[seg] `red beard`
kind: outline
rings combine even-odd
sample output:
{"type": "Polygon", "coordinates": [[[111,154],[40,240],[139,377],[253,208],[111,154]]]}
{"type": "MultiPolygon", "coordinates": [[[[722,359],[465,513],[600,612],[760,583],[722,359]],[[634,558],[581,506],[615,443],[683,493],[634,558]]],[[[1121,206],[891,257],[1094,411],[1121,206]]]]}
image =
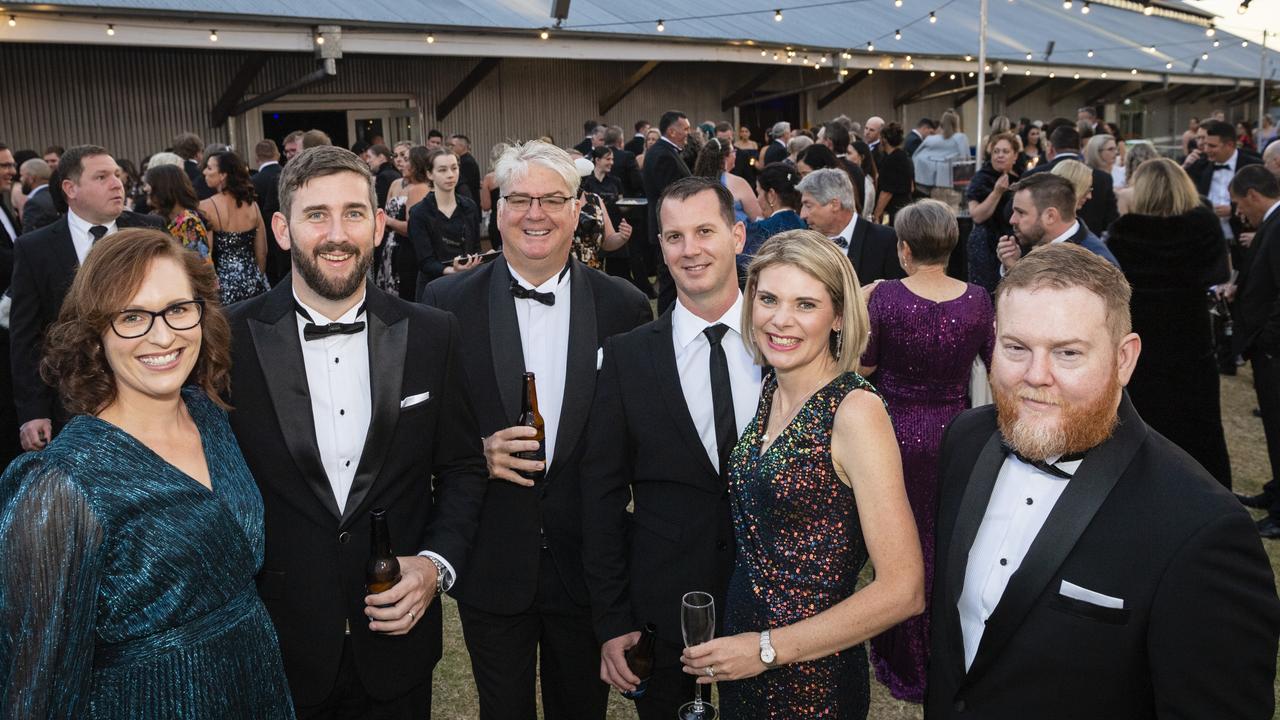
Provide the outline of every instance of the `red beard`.
{"type": "Polygon", "coordinates": [[[1111,374],[1108,387],[1091,401],[1083,404],[1064,404],[1061,398],[1051,393],[1026,387],[1015,390],[1006,390],[993,383],[993,395],[997,408],[998,426],[1007,444],[1021,455],[1031,460],[1044,460],[1065,455],[1081,453],[1099,445],[1111,437],[1118,422],[1116,399],[1120,396],[1121,386],[1115,374],[1111,374]],[[1023,398],[1056,404],[1061,408],[1060,420],[1055,424],[1043,419],[1019,417],[1022,411],[1020,402],[1023,398]]]}

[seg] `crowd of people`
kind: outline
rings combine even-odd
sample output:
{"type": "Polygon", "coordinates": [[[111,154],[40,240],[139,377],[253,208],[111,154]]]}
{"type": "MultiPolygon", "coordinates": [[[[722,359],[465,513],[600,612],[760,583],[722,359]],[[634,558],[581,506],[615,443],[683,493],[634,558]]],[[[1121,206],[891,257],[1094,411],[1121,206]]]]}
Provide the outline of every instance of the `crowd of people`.
{"type": "Polygon", "coordinates": [[[484,173],[465,134],[430,130],[423,145],[371,137],[346,150],[316,129],[254,144],[251,159],[185,131],[137,167],[96,144],[16,152],[0,143],[0,380],[9,396],[0,413],[0,715],[7,717],[423,718],[431,714],[433,669],[444,653],[441,593],[454,597],[485,720],[545,717],[603,719],[612,687],[633,699],[641,720],[716,717],[701,688],[717,682],[721,718],[867,717],[872,676],[931,718],[1272,717],[1280,602],[1262,538],[1280,538],[1280,483],[1234,497],[1217,378],[1250,361],[1273,473],[1280,462],[1280,144],[1216,119],[1196,124],[1181,158],[1167,159],[1083,107],[1075,120],[992,120],[980,166],[958,196],[951,167],[973,156],[956,111],[907,129],[878,117],[798,129],[779,121],[757,145],[749,129],[668,111],[627,131],[590,120],[573,148],[545,138],[495,145],[484,173]],[[690,640],[687,593],[713,599],[715,635],[690,640]],[[385,589],[365,583],[370,553],[385,545],[400,569],[385,589]],[[653,657],[637,663],[644,629],[653,657]],[[1244,506],[1269,510],[1256,525],[1244,506]]]}

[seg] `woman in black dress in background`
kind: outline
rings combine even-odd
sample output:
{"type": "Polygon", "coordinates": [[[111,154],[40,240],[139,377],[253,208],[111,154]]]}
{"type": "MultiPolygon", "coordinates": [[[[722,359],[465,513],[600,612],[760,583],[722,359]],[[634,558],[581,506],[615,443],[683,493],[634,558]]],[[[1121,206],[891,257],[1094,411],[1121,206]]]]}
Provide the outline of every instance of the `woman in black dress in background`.
{"type": "Polygon", "coordinates": [[[973,226],[966,245],[967,251],[969,282],[982,287],[992,294],[1000,278],[1000,264],[996,252],[996,246],[1000,237],[1012,234],[1010,223],[1013,194],[1010,189],[1018,179],[1016,164],[1019,153],[1019,140],[1013,133],[1005,132],[990,136],[985,143],[986,162],[970,181],[965,194],[973,226]]]}

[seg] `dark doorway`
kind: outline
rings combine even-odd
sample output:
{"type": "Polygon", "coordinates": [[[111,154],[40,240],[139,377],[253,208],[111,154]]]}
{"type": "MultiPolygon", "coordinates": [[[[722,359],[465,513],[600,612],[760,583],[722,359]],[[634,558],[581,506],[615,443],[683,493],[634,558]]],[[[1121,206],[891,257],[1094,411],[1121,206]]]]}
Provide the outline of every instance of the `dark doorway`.
{"type": "MultiPolygon", "coordinates": [[[[794,131],[802,128],[801,105],[801,95],[797,93],[760,102],[739,106],[740,124],[750,128],[754,140],[763,148],[769,143],[768,132],[777,121],[785,121],[790,123],[794,131]]],[[[773,94],[777,90],[759,91],[758,96],[773,94]]]]}
{"type": "Polygon", "coordinates": [[[347,147],[351,145],[348,135],[346,111],[337,111],[309,111],[263,112],[262,119],[264,136],[275,141],[283,152],[283,139],[290,133],[296,130],[305,130],[317,129],[326,132],[335,146],[347,147]]]}

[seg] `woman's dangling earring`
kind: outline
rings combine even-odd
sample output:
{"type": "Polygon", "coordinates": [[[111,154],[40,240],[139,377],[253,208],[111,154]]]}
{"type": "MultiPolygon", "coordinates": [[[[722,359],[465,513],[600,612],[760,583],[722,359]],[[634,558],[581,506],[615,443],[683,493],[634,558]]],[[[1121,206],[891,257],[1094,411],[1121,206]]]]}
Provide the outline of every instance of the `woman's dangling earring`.
{"type": "Polygon", "coordinates": [[[838,361],[841,359],[843,347],[843,335],[841,331],[835,329],[836,347],[835,359],[838,361]]]}

